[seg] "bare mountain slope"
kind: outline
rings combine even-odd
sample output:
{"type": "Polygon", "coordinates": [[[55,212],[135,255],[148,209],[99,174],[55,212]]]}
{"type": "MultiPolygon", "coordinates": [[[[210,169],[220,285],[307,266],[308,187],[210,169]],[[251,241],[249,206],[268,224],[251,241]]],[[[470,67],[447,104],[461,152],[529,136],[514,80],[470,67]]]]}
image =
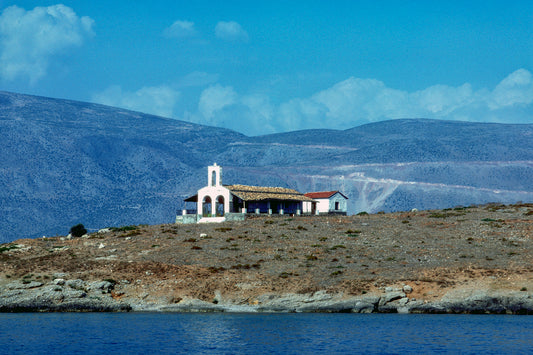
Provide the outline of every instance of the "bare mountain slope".
{"type": "Polygon", "coordinates": [[[72,225],[82,223],[90,229],[119,225],[169,223],[182,205],[181,199],[205,184],[206,166],[216,162],[224,167],[224,183],[284,186],[306,191],[340,189],[349,197],[349,212],[438,208],[494,201],[504,202],[533,201],[533,125],[486,124],[415,119],[386,121],[345,130],[310,130],[256,137],[247,137],[236,132],[94,104],[0,92],[0,132],[2,136],[0,157],[0,241],[13,240],[20,237],[65,234],[72,225]]]}

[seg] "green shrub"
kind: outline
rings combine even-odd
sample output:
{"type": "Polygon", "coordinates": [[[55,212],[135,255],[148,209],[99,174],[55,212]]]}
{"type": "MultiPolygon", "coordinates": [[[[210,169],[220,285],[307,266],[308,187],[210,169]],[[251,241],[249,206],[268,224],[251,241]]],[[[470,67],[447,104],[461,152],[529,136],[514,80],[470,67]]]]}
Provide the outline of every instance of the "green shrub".
{"type": "Polygon", "coordinates": [[[132,230],[122,236],[126,237],[140,235],[141,233],[141,231],[139,230],[132,230]]]}
{"type": "Polygon", "coordinates": [[[362,232],[359,230],[355,230],[349,229],[344,233],[347,234],[359,234],[362,232]]]}
{"type": "Polygon", "coordinates": [[[503,222],[503,220],[501,219],[495,220],[497,219],[488,218],[484,218],[480,221],[487,222],[503,222]]]}
{"type": "Polygon", "coordinates": [[[432,213],[427,217],[434,218],[439,218],[458,217],[463,216],[467,213],[463,212],[454,212],[447,210],[442,210],[445,212],[436,212],[432,213]]]}
{"type": "Polygon", "coordinates": [[[110,230],[116,232],[133,231],[138,229],[138,227],[133,225],[127,225],[129,226],[115,227],[111,227],[110,230]]]}
{"type": "Polygon", "coordinates": [[[70,228],[70,234],[74,237],[80,237],[86,234],[87,234],[87,230],[85,228],[83,224],[78,224],[70,228]]]}
{"type": "Polygon", "coordinates": [[[231,269],[235,269],[240,270],[238,269],[243,269],[247,270],[250,269],[251,266],[248,264],[243,264],[245,265],[238,263],[240,264],[238,264],[231,266],[231,269]]]}
{"type": "Polygon", "coordinates": [[[442,213],[434,212],[436,213],[432,213],[427,217],[432,218],[447,218],[449,215],[446,213],[442,213]]]}
{"type": "Polygon", "coordinates": [[[227,269],[225,269],[225,268],[221,266],[220,267],[216,267],[212,266],[207,269],[212,273],[216,273],[221,272],[227,269]]]}
{"type": "Polygon", "coordinates": [[[13,244],[7,244],[9,245],[1,246],[0,249],[0,253],[6,251],[12,250],[13,249],[17,249],[18,247],[17,245],[13,244]]]}
{"type": "Polygon", "coordinates": [[[298,273],[288,272],[283,272],[281,273],[280,273],[279,277],[282,278],[286,279],[287,278],[290,276],[299,276],[299,274],[298,273]]]}
{"type": "Polygon", "coordinates": [[[230,231],[233,229],[230,227],[218,227],[220,228],[215,228],[215,231],[225,232],[230,231]]]}

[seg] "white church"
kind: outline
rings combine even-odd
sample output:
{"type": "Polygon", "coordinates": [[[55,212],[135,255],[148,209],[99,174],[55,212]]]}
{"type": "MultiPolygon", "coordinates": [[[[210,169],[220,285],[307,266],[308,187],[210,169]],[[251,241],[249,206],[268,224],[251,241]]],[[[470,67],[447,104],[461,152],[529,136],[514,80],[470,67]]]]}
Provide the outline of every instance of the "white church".
{"type": "MultiPolygon", "coordinates": [[[[310,214],[328,213],[324,202],[318,201],[293,189],[278,187],[267,187],[240,185],[222,185],[222,168],[216,163],[208,167],[207,186],[198,190],[197,194],[184,199],[184,203],[194,203],[196,207],[192,214],[188,209],[184,209],[181,216],[177,216],[176,223],[217,222],[225,220],[244,220],[246,214],[290,214],[299,215],[303,213],[310,214]],[[317,203],[321,207],[317,210],[317,203]]],[[[342,212],[346,213],[346,197],[338,192],[330,195],[336,199],[332,206],[336,207],[336,213],[342,212]]],[[[325,198],[323,193],[318,193],[320,198],[325,198]]]]}

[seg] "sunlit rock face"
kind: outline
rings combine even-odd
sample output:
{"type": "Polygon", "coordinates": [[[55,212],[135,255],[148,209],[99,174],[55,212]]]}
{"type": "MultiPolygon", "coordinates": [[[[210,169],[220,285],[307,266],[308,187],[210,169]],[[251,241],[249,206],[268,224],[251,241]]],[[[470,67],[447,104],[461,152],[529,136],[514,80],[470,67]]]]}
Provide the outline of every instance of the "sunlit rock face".
{"type": "Polygon", "coordinates": [[[385,121],[344,130],[309,130],[255,137],[248,137],[230,130],[205,126],[94,104],[0,92],[0,131],[2,135],[2,148],[0,152],[0,242],[18,238],[67,234],[72,225],[83,223],[90,231],[109,226],[136,224],[170,223],[184,206],[182,200],[205,185],[205,168],[215,162],[224,167],[224,183],[288,187],[302,192],[339,190],[348,196],[348,213],[451,207],[490,202],[533,201],[533,125],[504,125],[413,119],[385,121]]]}

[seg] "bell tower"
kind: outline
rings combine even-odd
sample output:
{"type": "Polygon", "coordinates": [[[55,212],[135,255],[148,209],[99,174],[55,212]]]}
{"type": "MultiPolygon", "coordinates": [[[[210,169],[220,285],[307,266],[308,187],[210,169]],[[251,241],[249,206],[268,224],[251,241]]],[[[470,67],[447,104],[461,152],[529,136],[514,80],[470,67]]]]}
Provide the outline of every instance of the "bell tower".
{"type": "Polygon", "coordinates": [[[208,167],[208,184],[207,186],[213,187],[220,186],[222,185],[221,176],[221,167],[214,163],[213,165],[208,167]]]}

